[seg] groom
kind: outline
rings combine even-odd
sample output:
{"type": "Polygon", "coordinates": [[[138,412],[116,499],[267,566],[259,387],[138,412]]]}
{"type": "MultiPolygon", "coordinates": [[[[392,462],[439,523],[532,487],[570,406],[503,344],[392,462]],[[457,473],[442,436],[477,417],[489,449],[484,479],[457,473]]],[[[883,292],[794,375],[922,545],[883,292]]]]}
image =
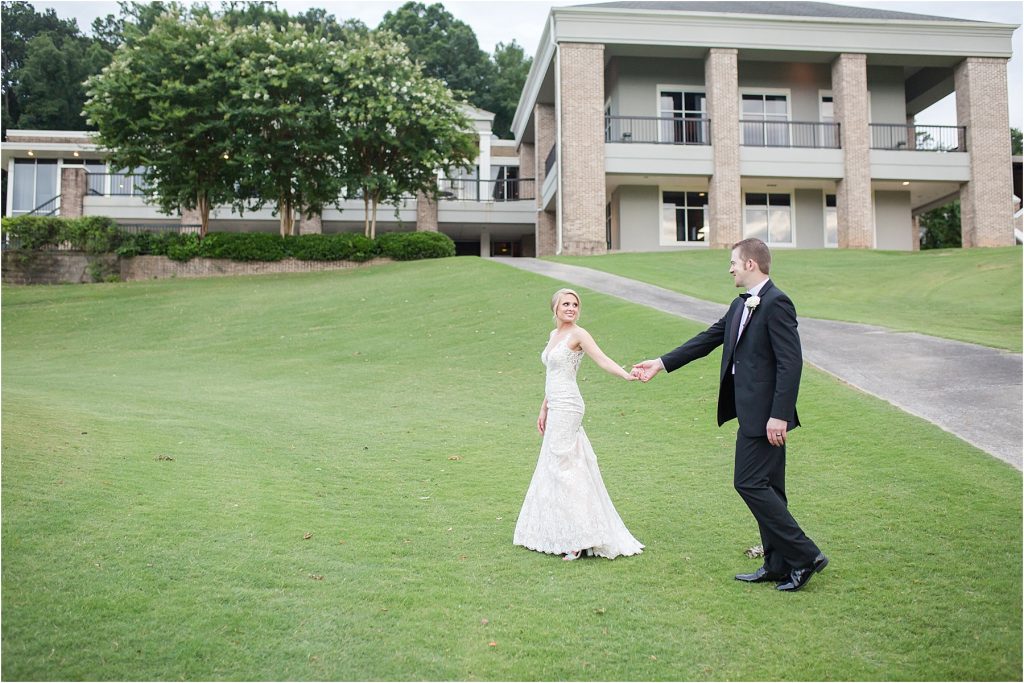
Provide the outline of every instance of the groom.
{"type": "Polygon", "coordinates": [[[633,367],[634,374],[646,383],[662,370],[671,372],[723,346],[718,407],[719,426],[735,417],[739,423],[735,450],[734,485],[758,523],[764,552],[764,565],[752,574],[737,574],[735,579],[746,582],[776,582],[778,591],[796,591],[806,585],[815,572],[823,571],[829,560],[805,534],[788,510],[785,489],[785,447],[789,431],[800,425],[795,405],[801,376],[802,356],[795,309],[790,299],[769,280],[771,257],[768,247],[759,239],[745,239],[733,245],[729,270],[737,287],[746,291],[732,303],[724,318],[661,358],[640,362],[633,367]]]}

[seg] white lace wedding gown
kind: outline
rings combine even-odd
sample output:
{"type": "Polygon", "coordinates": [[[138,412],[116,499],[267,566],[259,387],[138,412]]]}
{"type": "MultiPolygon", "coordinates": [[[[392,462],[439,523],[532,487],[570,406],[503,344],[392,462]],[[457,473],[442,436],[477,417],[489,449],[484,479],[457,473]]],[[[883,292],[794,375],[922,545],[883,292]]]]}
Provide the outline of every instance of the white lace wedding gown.
{"type": "Polygon", "coordinates": [[[595,555],[610,558],[639,554],[644,547],[627,529],[611,501],[603,481],[595,454],[582,426],[584,404],[576,382],[577,371],[584,354],[582,350],[573,352],[563,339],[540,357],[547,369],[545,390],[548,403],[547,421],[538,462],[517,521],[513,544],[546,553],[559,554],[590,548],[595,555]]]}

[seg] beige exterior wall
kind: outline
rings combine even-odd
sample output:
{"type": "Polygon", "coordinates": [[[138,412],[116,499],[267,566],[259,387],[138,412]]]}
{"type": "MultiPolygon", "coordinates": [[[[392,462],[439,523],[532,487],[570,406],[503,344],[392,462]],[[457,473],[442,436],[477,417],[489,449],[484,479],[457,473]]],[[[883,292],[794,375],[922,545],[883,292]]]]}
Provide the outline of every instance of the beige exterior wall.
{"type": "Polygon", "coordinates": [[[870,154],[870,139],[867,85],[866,54],[842,54],[832,64],[832,77],[835,121],[840,124],[840,136],[844,157],[844,175],[837,184],[837,200],[838,240],[840,248],[872,248],[874,243],[871,189],[870,154]]]}
{"type": "Polygon", "coordinates": [[[560,45],[558,61],[560,72],[560,146],[559,170],[561,174],[560,207],[562,214],[562,253],[573,255],[606,253],[605,212],[604,104],[604,45],[568,43],[560,45]]]}
{"type": "Polygon", "coordinates": [[[554,255],[556,250],[556,222],[553,212],[542,211],[543,203],[542,191],[546,177],[545,164],[548,155],[555,143],[555,109],[553,105],[537,104],[534,109],[534,173],[536,189],[537,218],[535,233],[535,251],[537,256],[545,256],[554,255]]]}
{"type": "Polygon", "coordinates": [[[958,125],[967,126],[967,149],[970,156],[971,180],[962,187],[960,192],[962,241],[964,247],[987,246],[1009,246],[1014,245],[1012,175],[1010,153],[1006,59],[968,58],[959,64],[955,71],[956,98],[958,125]]]}

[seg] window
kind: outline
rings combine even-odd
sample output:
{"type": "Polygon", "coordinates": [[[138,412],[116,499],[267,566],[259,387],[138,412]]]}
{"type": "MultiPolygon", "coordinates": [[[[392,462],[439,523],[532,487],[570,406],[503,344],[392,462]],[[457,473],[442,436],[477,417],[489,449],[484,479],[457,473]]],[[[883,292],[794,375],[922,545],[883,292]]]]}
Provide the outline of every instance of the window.
{"type": "Polygon", "coordinates": [[[746,193],[745,197],[744,226],[744,238],[756,237],[768,244],[793,244],[791,201],[791,194],[775,193],[746,193]]]}
{"type": "Polygon", "coordinates": [[[138,167],[133,170],[124,169],[116,171],[112,171],[109,175],[109,189],[108,194],[112,196],[118,196],[143,195],[143,185],[144,187],[143,175],[146,171],[146,167],[138,167]]]}
{"type": "Polygon", "coordinates": [[[675,90],[659,88],[659,114],[660,124],[659,141],[683,144],[705,144],[709,143],[706,127],[705,115],[706,109],[706,97],[704,92],[675,90]]]}
{"type": "Polygon", "coordinates": [[[819,116],[821,124],[827,124],[819,127],[819,146],[823,148],[839,148],[838,130],[834,125],[834,105],[833,96],[829,93],[822,91],[819,97],[819,116]]]}
{"type": "Polygon", "coordinates": [[[606,206],[605,216],[606,226],[606,246],[609,251],[612,247],[612,207],[611,203],[607,203],[606,206]]]}
{"type": "MultiPolygon", "coordinates": [[[[14,159],[12,215],[19,215],[29,213],[56,198],[59,192],[58,185],[58,164],[56,159],[14,159]]],[[[55,204],[39,212],[45,214],[56,208],[55,204]]]]}
{"type": "Polygon", "coordinates": [[[512,166],[500,165],[496,166],[492,165],[493,188],[491,192],[491,198],[495,201],[511,201],[519,199],[519,166],[512,166]]]}
{"type": "Polygon", "coordinates": [[[838,247],[838,242],[837,219],[836,195],[832,194],[825,194],[825,227],[824,241],[825,247],[838,247]]]}
{"type": "Polygon", "coordinates": [[[660,237],[660,244],[667,245],[682,243],[705,242],[707,238],[708,223],[706,210],[708,199],[706,192],[689,192],[667,191],[662,193],[662,221],[660,237]]]}
{"type": "Polygon", "coordinates": [[[788,97],[783,94],[758,94],[742,94],[743,144],[749,146],[790,146],[789,126],[788,97]]]}

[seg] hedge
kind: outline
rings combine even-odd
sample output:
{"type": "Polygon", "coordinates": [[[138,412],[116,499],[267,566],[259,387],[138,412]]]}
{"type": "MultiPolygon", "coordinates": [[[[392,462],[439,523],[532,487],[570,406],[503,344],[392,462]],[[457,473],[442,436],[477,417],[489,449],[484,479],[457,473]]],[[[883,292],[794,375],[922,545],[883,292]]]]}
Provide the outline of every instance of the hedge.
{"type": "Polygon", "coordinates": [[[284,237],[271,233],[240,233],[212,232],[201,240],[195,233],[155,232],[125,233],[110,218],[95,216],[68,219],[55,216],[22,216],[14,218],[3,218],[2,232],[17,237],[19,249],[32,251],[55,247],[67,241],[74,248],[92,254],[115,253],[119,256],[160,255],[179,261],[200,257],[241,261],[278,261],[287,257],[308,261],[324,261],[343,260],[362,262],[379,255],[401,261],[455,256],[455,246],[450,237],[438,232],[400,232],[382,233],[375,241],[356,233],[319,234],[284,237]]]}

